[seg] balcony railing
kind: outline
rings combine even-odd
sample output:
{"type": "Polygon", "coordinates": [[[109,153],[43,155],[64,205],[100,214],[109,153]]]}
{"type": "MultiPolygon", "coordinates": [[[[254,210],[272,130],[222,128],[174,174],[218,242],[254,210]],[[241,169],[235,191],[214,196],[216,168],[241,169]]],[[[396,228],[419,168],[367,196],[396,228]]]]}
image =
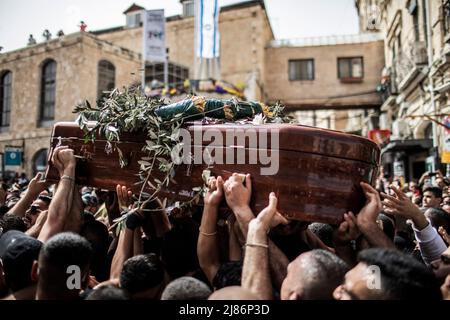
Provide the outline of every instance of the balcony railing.
{"type": "Polygon", "coordinates": [[[421,69],[426,66],[428,62],[427,47],[427,43],[421,39],[425,39],[424,31],[424,27],[419,25],[420,26],[414,26],[411,31],[407,33],[406,39],[403,39],[402,45],[397,56],[392,60],[393,71],[395,75],[395,81],[399,90],[412,79],[416,76],[421,69]]]}
{"type": "Polygon", "coordinates": [[[398,85],[404,81],[406,77],[410,75],[413,71],[419,67],[427,66],[427,50],[426,43],[422,41],[416,41],[411,43],[394,59],[393,64],[395,71],[396,77],[396,81],[398,85]]]}

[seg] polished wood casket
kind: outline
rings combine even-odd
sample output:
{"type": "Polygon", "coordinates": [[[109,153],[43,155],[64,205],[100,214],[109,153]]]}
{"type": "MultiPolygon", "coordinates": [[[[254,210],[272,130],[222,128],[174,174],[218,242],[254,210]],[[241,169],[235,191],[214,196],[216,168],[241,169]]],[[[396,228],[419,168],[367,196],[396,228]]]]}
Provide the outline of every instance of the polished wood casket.
{"type": "MultiPolygon", "coordinates": [[[[174,179],[177,183],[172,183],[160,193],[159,197],[166,197],[170,200],[186,200],[193,195],[192,188],[203,185],[202,172],[208,168],[214,176],[221,176],[226,179],[234,172],[245,174],[250,173],[252,177],[252,195],[251,206],[256,214],[268,204],[268,195],[272,191],[278,195],[278,210],[291,219],[338,224],[343,218],[343,214],[348,211],[359,212],[366,200],[359,184],[363,181],[373,184],[377,173],[380,155],[380,149],[375,143],[365,138],[336,131],[291,124],[223,124],[203,125],[191,123],[185,126],[191,136],[191,155],[203,155],[201,163],[181,164],[177,167],[174,179]],[[210,158],[233,151],[231,163],[224,158],[223,164],[218,161],[212,162],[210,158]],[[239,150],[245,153],[245,161],[238,161],[239,150]],[[249,161],[250,157],[255,155],[259,156],[257,163],[249,161]],[[251,142],[255,135],[258,142],[257,149],[251,142]],[[228,140],[224,137],[237,137],[246,136],[244,140],[237,138],[228,140]]],[[[113,190],[117,184],[130,186],[134,192],[139,193],[139,160],[145,155],[141,151],[146,139],[145,133],[128,133],[121,136],[121,141],[118,145],[128,163],[127,167],[121,168],[117,149],[109,154],[105,151],[106,140],[99,135],[94,142],[85,143],[83,132],[76,123],[62,122],[54,125],[51,139],[49,156],[50,160],[55,146],[59,144],[71,147],[80,158],[77,167],[76,178],[79,184],[113,190]]],[[[58,181],[58,175],[50,161],[46,173],[46,181],[58,181]]]]}

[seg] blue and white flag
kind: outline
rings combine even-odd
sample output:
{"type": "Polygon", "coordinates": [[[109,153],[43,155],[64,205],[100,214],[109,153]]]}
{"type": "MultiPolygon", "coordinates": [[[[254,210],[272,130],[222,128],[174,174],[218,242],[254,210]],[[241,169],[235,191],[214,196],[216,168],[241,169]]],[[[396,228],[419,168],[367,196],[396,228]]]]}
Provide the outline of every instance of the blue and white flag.
{"type": "Polygon", "coordinates": [[[143,35],[143,57],[144,61],[157,62],[164,62],[166,59],[165,29],[165,23],[164,8],[159,10],[148,10],[144,12],[143,35]]]}
{"type": "Polygon", "coordinates": [[[210,59],[219,57],[220,50],[219,45],[219,32],[218,27],[219,23],[219,11],[218,0],[196,0],[196,12],[195,16],[196,32],[196,56],[200,58],[206,58],[210,59]]]}

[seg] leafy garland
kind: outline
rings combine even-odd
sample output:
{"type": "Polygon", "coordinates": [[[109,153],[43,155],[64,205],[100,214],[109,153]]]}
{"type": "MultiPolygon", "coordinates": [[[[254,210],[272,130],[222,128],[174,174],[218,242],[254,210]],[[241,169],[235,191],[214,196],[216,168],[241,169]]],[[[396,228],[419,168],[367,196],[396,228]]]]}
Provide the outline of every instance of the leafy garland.
{"type": "MultiPolygon", "coordinates": [[[[141,180],[136,183],[141,185],[141,190],[139,196],[138,205],[142,204],[143,198],[153,200],[161,189],[169,186],[170,182],[174,182],[176,165],[171,160],[170,153],[179,142],[177,133],[185,121],[192,117],[181,113],[165,121],[155,112],[158,108],[167,104],[161,99],[150,98],[142,94],[138,88],[126,88],[122,93],[116,88],[94,108],[88,101],[76,106],[73,112],[79,114],[76,121],[84,133],[84,143],[95,142],[96,132],[107,139],[105,150],[109,155],[114,149],[118,151],[121,168],[128,164],[119,146],[121,135],[126,132],[130,133],[141,131],[146,132],[147,140],[142,150],[147,155],[139,160],[140,168],[139,176],[141,180]],[[151,174],[156,167],[164,176],[163,180],[152,178],[151,174]],[[150,187],[151,193],[143,192],[146,186],[150,187]]],[[[270,111],[268,115],[257,114],[253,119],[242,120],[258,124],[274,122],[279,123],[292,122],[292,118],[284,116],[284,106],[278,103],[269,107],[270,111]]],[[[183,208],[197,202],[205,191],[205,186],[193,188],[193,198],[185,203],[176,202],[173,207],[183,208]]],[[[210,173],[204,171],[203,178],[206,183],[210,173]]],[[[163,199],[162,204],[165,210],[167,199],[163,199]]]]}

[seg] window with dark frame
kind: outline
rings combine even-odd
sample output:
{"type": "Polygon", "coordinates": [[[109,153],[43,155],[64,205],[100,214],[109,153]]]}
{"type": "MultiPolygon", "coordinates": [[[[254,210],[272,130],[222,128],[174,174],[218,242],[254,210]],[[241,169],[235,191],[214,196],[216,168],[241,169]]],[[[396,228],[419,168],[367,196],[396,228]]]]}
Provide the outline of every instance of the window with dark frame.
{"type": "Polygon", "coordinates": [[[41,150],[37,151],[33,157],[32,166],[33,171],[33,175],[35,175],[39,172],[45,172],[47,164],[47,159],[48,149],[39,149],[41,150]]]}
{"type": "Polygon", "coordinates": [[[12,98],[12,72],[6,71],[1,75],[0,80],[0,129],[1,131],[5,130],[9,127],[10,123],[11,102],[12,98]]]}
{"type": "Polygon", "coordinates": [[[49,60],[42,66],[41,91],[40,116],[39,118],[41,123],[54,120],[55,99],[56,83],[56,62],[53,60],[49,60]]]}
{"type": "Polygon", "coordinates": [[[97,91],[97,95],[98,101],[109,94],[109,91],[112,91],[115,87],[115,66],[110,62],[106,60],[100,60],[98,64],[98,78],[97,91]]]}
{"type": "MultiPolygon", "coordinates": [[[[173,63],[169,62],[168,67],[168,84],[170,88],[175,88],[182,87],[186,79],[189,79],[189,69],[180,65],[173,63]]],[[[164,63],[156,63],[152,64],[146,64],[146,83],[151,83],[154,79],[163,84],[164,82],[164,63]]]]}
{"type": "Polygon", "coordinates": [[[314,59],[298,59],[294,60],[289,60],[289,80],[291,81],[314,80],[314,59]]]}
{"type": "Polygon", "coordinates": [[[362,81],[364,75],[363,64],[363,57],[347,57],[345,58],[338,58],[338,78],[343,82],[358,82],[362,81]]]}

